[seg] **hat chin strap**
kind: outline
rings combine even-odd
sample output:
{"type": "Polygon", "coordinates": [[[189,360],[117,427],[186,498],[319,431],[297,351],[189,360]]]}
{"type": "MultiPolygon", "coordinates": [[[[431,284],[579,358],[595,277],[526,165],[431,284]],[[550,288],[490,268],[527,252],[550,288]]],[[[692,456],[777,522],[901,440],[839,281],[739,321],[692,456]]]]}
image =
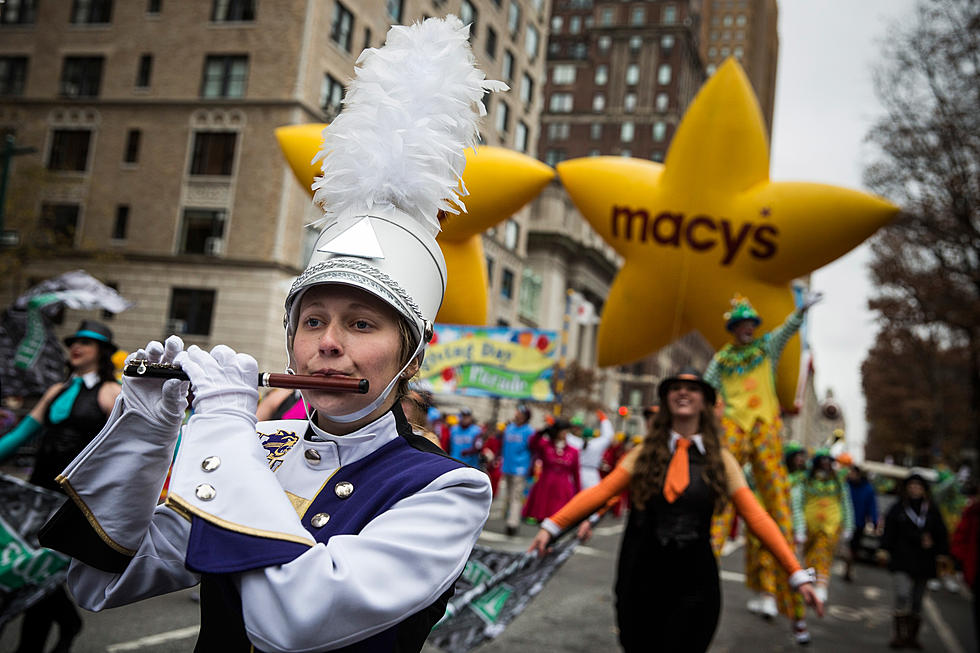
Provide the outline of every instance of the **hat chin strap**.
{"type": "MultiPolygon", "coordinates": [[[[361,409],[350,413],[339,415],[321,414],[331,421],[344,424],[355,422],[369,415],[383,403],[394,388],[403,373],[416,358],[423,349],[426,343],[425,338],[420,338],[416,348],[405,364],[391,380],[387,386],[377,398],[361,409]]],[[[322,431],[313,420],[309,408],[309,403],[304,399],[304,406],[308,420],[315,431],[322,431]]]]}

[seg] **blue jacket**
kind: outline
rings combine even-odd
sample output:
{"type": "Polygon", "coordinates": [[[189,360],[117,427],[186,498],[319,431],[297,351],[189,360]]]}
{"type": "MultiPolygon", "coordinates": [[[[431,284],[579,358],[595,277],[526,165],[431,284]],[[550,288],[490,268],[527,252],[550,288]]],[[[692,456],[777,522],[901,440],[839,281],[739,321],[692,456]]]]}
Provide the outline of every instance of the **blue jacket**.
{"type": "Polygon", "coordinates": [[[878,509],[875,490],[871,484],[867,479],[863,479],[855,483],[848,481],[854,512],[855,532],[860,533],[863,529],[865,524],[869,522],[877,525],[879,517],[878,509]]]}

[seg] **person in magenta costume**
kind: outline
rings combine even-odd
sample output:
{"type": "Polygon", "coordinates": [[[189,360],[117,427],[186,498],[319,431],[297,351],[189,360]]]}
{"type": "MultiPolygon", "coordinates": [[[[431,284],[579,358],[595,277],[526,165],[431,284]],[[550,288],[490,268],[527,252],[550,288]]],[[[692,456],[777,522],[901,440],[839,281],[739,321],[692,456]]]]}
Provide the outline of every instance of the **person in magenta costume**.
{"type": "MultiPolygon", "coordinates": [[[[111,357],[117,351],[112,332],[105,324],[92,320],[83,320],[75,333],[63,340],[68,348],[69,379],[48,389],[31,411],[13,430],[0,439],[0,461],[7,459],[22,445],[41,434],[29,483],[52,490],[63,491],[55,480],[59,473],[82,451],[104,426],[120,391],[111,357]]],[[[67,652],[82,626],[81,618],[63,586],[59,587],[26,610],[22,624],[18,653],[29,653],[42,650],[52,625],[56,622],[59,627],[59,638],[54,651],[67,652]]]]}
{"type": "Polygon", "coordinates": [[[566,438],[573,425],[568,421],[560,418],[547,428],[535,434],[529,441],[529,449],[541,462],[542,468],[538,479],[531,488],[522,512],[522,517],[541,521],[557,511],[581,490],[580,480],[579,451],[567,444],[566,438]]]}

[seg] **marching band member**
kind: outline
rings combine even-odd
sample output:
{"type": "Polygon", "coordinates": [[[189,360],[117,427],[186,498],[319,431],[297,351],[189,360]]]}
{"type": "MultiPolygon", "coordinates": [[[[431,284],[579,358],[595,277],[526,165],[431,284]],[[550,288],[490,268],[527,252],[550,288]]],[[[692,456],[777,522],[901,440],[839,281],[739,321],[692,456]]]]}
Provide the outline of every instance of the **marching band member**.
{"type": "Polygon", "coordinates": [[[62,474],[60,482],[73,499],[45,526],[44,543],[75,557],[68,576],[73,593],[86,609],[100,610],[201,583],[202,618],[198,651],[418,651],[444,609],[489,512],[491,494],[486,474],[457,462],[412,430],[397,401],[418,369],[445,291],[446,266],[436,239],[439,211],[456,212],[465,148],[475,144],[483,94],[507,87],[484,79],[469,48],[467,27],[453,16],[390,29],[385,47],[363,52],[342,112],[324,132],[322,176],[314,186],[325,224],[306,270],[295,280],[284,302],[288,365],[299,375],[364,377],[370,383],[368,394],[304,390],[309,418],[255,424],[257,361],[220,344],[209,353],[171,336],[164,345],[152,341],[138,357],[179,365],[190,378],[195,412],[184,429],[166,503],[156,506],[186,402],[187,381],[127,378],[107,428],[62,474]]]}

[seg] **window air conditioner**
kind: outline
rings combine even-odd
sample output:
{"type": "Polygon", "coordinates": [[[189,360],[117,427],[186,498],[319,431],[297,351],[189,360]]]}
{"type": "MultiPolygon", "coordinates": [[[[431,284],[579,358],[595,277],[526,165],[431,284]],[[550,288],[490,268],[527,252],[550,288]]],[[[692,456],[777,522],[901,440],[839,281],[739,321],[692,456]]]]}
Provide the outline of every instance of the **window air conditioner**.
{"type": "Polygon", "coordinates": [[[209,237],[205,239],[204,248],[204,254],[212,256],[217,256],[223,254],[224,244],[223,239],[218,237],[209,237]]]}
{"type": "Polygon", "coordinates": [[[166,321],[166,331],[167,335],[176,334],[178,335],[186,333],[187,329],[187,324],[185,320],[177,319],[171,319],[166,321]]]}

